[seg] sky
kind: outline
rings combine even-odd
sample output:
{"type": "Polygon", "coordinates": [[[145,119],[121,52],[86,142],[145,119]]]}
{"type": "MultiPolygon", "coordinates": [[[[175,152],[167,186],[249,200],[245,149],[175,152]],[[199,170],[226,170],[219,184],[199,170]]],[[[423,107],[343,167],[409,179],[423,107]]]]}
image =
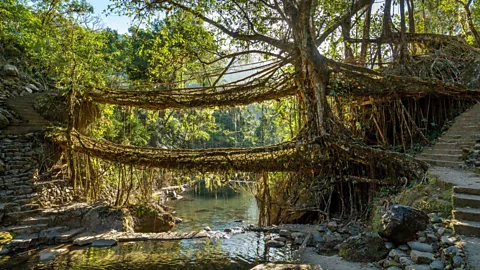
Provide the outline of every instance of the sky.
{"type": "Polygon", "coordinates": [[[131,24],[132,19],[126,16],[120,16],[113,14],[109,14],[107,17],[104,12],[107,8],[110,3],[110,0],[87,0],[94,8],[96,15],[100,15],[106,27],[116,30],[121,34],[127,33],[129,28],[131,24]]]}

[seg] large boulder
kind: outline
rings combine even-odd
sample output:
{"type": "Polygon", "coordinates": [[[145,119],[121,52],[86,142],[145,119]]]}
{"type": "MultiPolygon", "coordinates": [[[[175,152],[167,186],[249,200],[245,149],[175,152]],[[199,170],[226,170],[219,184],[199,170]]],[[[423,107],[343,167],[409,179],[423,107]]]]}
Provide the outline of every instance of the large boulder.
{"type": "Polygon", "coordinates": [[[417,232],[425,230],[429,222],[429,218],[427,214],[412,207],[400,205],[394,205],[382,216],[382,227],[379,233],[381,236],[389,240],[397,245],[404,244],[415,239],[417,232]]]}
{"type": "Polygon", "coordinates": [[[135,218],[134,221],[134,232],[166,232],[171,230],[176,225],[175,220],[173,216],[160,206],[152,204],[146,205],[138,205],[133,207],[132,212],[135,218]]]}
{"type": "Polygon", "coordinates": [[[104,203],[99,202],[83,216],[82,223],[86,230],[90,232],[96,233],[100,233],[112,230],[128,232],[132,232],[133,220],[128,209],[120,209],[112,207],[104,203]]]}
{"type": "Polygon", "coordinates": [[[385,242],[378,235],[371,233],[362,233],[362,234],[351,237],[344,241],[340,246],[339,255],[345,259],[349,261],[360,262],[372,262],[380,260],[384,258],[390,252],[386,247],[385,242]]]}

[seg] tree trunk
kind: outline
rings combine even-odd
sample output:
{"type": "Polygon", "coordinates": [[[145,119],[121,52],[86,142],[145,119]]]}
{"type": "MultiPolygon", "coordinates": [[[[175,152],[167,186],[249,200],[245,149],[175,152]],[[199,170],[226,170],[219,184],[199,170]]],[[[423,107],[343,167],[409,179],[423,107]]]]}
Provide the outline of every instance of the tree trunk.
{"type": "Polygon", "coordinates": [[[344,49],[345,63],[351,63],[354,57],[352,49],[348,41],[350,39],[351,21],[349,17],[342,25],[342,34],[344,41],[344,49]]]}
{"type": "Polygon", "coordinates": [[[331,128],[332,114],[327,101],[328,68],[325,60],[319,52],[316,46],[310,18],[312,7],[312,1],[307,0],[303,0],[298,3],[293,3],[293,0],[285,0],[285,12],[288,14],[293,32],[296,57],[294,64],[297,75],[297,83],[302,92],[304,101],[306,106],[308,131],[310,137],[323,136],[328,134],[331,128]]]}
{"type": "Polygon", "coordinates": [[[463,7],[466,14],[467,22],[471,32],[475,39],[477,46],[480,47],[480,35],[476,28],[472,18],[470,7],[469,7],[472,1],[473,0],[469,0],[467,3],[463,4],[463,7]]]}
{"type": "Polygon", "coordinates": [[[387,38],[390,37],[391,37],[392,32],[392,28],[393,22],[392,24],[391,14],[392,0],[385,0],[385,5],[384,10],[383,21],[382,36],[387,38]]]}
{"type": "Polygon", "coordinates": [[[368,44],[367,40],[368,40],[370,36],[371,16],[372,5],[370,4],[369,4],[365,13],[364,23],[363,28],[363,34],[362,36],[363,40],[361,44],[360,60],[358,61],[362,64],[365,64],[366,60],[367,52],[368,48],[368,44]]]}

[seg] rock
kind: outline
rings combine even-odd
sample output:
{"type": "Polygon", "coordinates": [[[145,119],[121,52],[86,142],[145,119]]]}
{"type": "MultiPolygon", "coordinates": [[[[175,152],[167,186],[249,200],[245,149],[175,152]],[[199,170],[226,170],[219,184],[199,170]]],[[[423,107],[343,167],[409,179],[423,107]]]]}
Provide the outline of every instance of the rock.
{"type": "Polygon", "coordinates": [[[294,245],[302,245],[304,240],[304,237],[302,236],[298,236],[300,237],[296,237],[294,240],[294,245]]]}
{"type": "Polygon", "coordinates": [[[400,257],[399,260],[400,264],[404,265],[405,266],[413,265],[415,263],[408,257],[400,257]]]}
{"type": "Polygon", "coordinates": [[[208,232],[213,230],[208,226],[207,226],[203,228],[205,229],[204,230],[208,232]]]}
{"type": "Polygon", "coordinates": [[[418,238],[418,242],[422,243],[426,242],[426,237],[422,237],[424,236],[418,238]]]}
{"type": "Polygon", "coordinates": [[[432,253],[417,251],[419,250],[413,250],[410,252],[410,256],[413,261],[418,264],[429,264],[434,260],[433,255],[432,253]]]}
{"type": "Polygon", "coordinates": [[[388,268],[393,266],[394,267],[398,267],[402,266],[400,264],[393,260],[387,260],[389,259],[385,260],[383,263],[383,267],[386,268],[388,268]]]}
{"type": "Polygon", "coordinates": [[[287,230],[283,230],[283,229],[279,231],[279,235],[283,237],[287,237],[287,238],[291,237],[291,232],[287,230]]]}
{"type": "Polygon", "coordinates": [[[418,242],[408,242],[409,247],[413,250],[415,250],[423,252],[433,253],[433,247],[431,245],[418,242]]]}
{"type": "Polygon", "coordinates": [[[454,245],[456,240],[456,239],[452,237],[442,236],[440,239],[441,242],[446,244],[450,246],[454,245]]]}
{"type": "Polygon", "coordinates": [[[454,256],[459,255],[457,254],[461,251],[460,250],[457,246],[451,246],[443,250],[442,253],[442,259],[448,262],[450,262],[452,261],[454,256]]]}
{"type": "Polygon", "coordinates": [[[97,239],[92,242],[92,247],[108,247],[113,246],[117,244],[117,240],[113,239],[97,239]]]}
{"type": "Polygon", "coordinates": [[[67,249],[50,249],[40,252],[39,257],[40,262],[43,263],[48,262],[52,260],[60,254],[66,251],[67,249]]]}
{"type": "Polygon", "coordinates": [[[403,244],[415,239],[417,232],[425,230],[429,222],[428,216],[423,212],[408,206],[398,205],[393,205],[390,210],[386,212],[382,219],[382,228],[379,234],[383,237],[398,245],[403,244]]]}
{"type": "Polygon", "coordinates": [[[442,227],[437,229],[437,234],[436,232],[437,239],[441,238],[441,235],[442,237],[445,231],[445,228],[442,227]]]}
{"type": "Polygon", "coordinates": [[[430,265],[430,268],[434,270],[442,270],[446,267],[445,266],[443,262],[439,260],[437,260],[433,261],[430,265]]]}
{"type": "Polygon", "coordinates": [[[432,224],[441,223],[442,223],[442,219],[437,215],[435,213],[432,213],[428,214],[428,215],[430,219],[430,221],[432,224]]]}
{"type": "Polygon", "coordinates": [[[303,238],[304,236],[304,234],[300,232],[295,232],[291,234],[291,237],[294,239],[301,237],[303,238]]]}
{"type": "Polygon", "coordinates": [[[30,88],[33,92],[39,92],[40,91],[38,87],[37,86],[33,84],[30,84],[26,87],[30,88]]]}
{"type": "MultiPolygon", "coordinates": [[[[100,233],[109,231],[113,230],[120,231],[132,231],[133,220],[130,213],[127,209],[117,209],[106,204],[107,203],[97,202],[93,206],[83,217],[82,222],[83,227],[88,231],[92,233],[100,233]]],[[[141,230],[134,230],[137,232],[141,232],[141,230]]],[[[136,221],[140,223],[140,220],[136,221]]]]}
{"type": "Polygon", "coordinates": [[[391,249],[395,248],[395,245],[394,244],[390,242],[386,242],[385,245],[385,246],[387,249],[391,249]]]}
{"type": "Polygon", "coordinates": [[[19,72],[18,70],[15,66],[7,64],[3,66],[3,69],[6,75],[12,77],[17,77],[19,76],[19,72]]]}
{"type": "Polygon", "coordinates": [[[272,240],[268,240],[270,241],[267,241],[266,245],[267,247],[278,248],[283,247],[285,246],[285,242],[283,242],[272,240]]]}
{"type": "Polygon", "coordinates": [[[267,264],[260,264],[250,269],[253,270],[322,270],[323,268],[314,265],[304,264],[283,264],[269,263],[267,264]]]}
{"type": "Polygon", "coordinates": [[[435,234],[432,233],[428,233],[427,232],[426,237],[429,242],[435,241],[438,239],[435,235],[435,234]]]}
{"type": "Polygon", "coordinates": [[[361,262],[370,262],[377,261],[383,258],[388,254],[389,250],[385,246],[384,242],[381,238],[374,234],[370,233],[362,233],[362,234],[355,236],[350,237],[341,244],[339,252],[339,255],[345,259],[350,261],[361,262]]]}
{"type": "Polygon", "coordinates": [[[231,228],[228,228],[224,229],[224,232],[229,233],[233,232],[232,231],[232,229],[231,228]]]}
{"type": "Polygon", "coordinates": [[[402,270],[402,268],[396,266],[392,266],[388,268],[386,269],[388,270],[402,270]]]}
{"type": "Polygon", "coordinates": [[[284,237],[277,237],[272,240],[276,241],[285,242],[288,240],[284,237]]]}
{"type": "Polygon", "coordinates": [[[407,257],[407,254],[404,252],[398,249],[393,249],[389,252],[388,256],[396,260],[399,260],[400,257],[407,257]]]}
{"type": "Polygon", "coordinates": [[[174,221],[176,225],[177,224],[184,222],[183,221],[181,218],[175,217],[174,217],[174,221]]]}
{"type": "Polygon", "coordinates": [[[146,205],[139,205],[135,206],[131,209],[131,213],[135,214],[134,225],[134,232],[165,232],[169,231],[174,228],[175,224],[175,220],[172,214],[164,210],[161,206],[153,204],[146,205]],[[142,210],[144,211],[139,211],[139,209],[142,210]]]}
{"type": "Polygon", "coordinates": [[[401,245],[399,245],[398,248],[399,249],[403,251],[408,251],[409,249],[409,247],[407,245],[403,244],[401,245]]]}
{"type": "Polygon", "coordinates": [[[3,246],[1,250],[0,248],[0,256],[2,256],[8,254],[10,251],[8,248],[4,247],[3,246]]]}
{"type": "Polygon", "coordinates": [[[338,227],[338,226],[337,222],[333,221],[329,221],[331,222],[328,222],[327,226],[329,230],[330,229],[332,231],[336,231],[338,227]]]}
{"type": "Polygon", "coordinates": [[[454,256],[453,259],[453,266],[456,267],[460,267],[463,263],[464,261],[462,257],[458,256],[454,256]]]}
{"type": "Polygon", "coordinates": [[[421,265],[410,265],[405,267],[405,270],[430,270],[430,266],[428,265],[423,264],[421,265]]]}
{"type": "Polygon", "coordinates": [[[31,94],[32,92],[33,94],[33,90],[31,89],[27,86],[25,87],[24,88],[24,89],[26,92],[31,94]]]}

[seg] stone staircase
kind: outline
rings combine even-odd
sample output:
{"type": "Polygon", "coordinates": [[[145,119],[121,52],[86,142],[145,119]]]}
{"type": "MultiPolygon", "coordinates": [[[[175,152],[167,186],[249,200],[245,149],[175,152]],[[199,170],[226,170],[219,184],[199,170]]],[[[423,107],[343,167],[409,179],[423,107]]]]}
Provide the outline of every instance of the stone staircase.
{"type": "Polygon", "coordinates": [[[435,145],[416,157],[417,159],[422,160],[433,166],[430,169],[431,174],[437,177],[437,184],[445,186],[453,186],[454,193],[452,199],[454,208],[453,215],[455,219],[453,225],[456,233],[469,236],[480,237],[480,175],[470,172],[461,170],[462,160],[462,155],[465,149],[475,149],[480,150],[480,104],[477,104],[455,119],[455,121],[448,131],[443,134],[435,145]]]}
{"type": "Polygon", "coordinates": [[[476,140],[480,140],[480,104],[477,104],[461,115],[457,117],[451,127],[444,133],[433,147],[427,149],[416,157],[417,159],[422,160],[434,166],[445,167],[449,168],[460,169],[460,165],[463,163],[461,159],[464,148],[473,148],[476,140]]]}
{"type": "Polygon", "coordinates": [[[29,94],[22,96],[13,97],[6,100],[6,105],[12,110],[19,116],[20,116],[23,122],[8,126],[5,130],[3,130],[2,134],[7,135],[12,135],[25,134],[35,132],[40,132],[50,123],[41,116],[41,115],[34,110],[34,101],[37,96],[41,95],[39,92],[34,94],[29,94]]]}

